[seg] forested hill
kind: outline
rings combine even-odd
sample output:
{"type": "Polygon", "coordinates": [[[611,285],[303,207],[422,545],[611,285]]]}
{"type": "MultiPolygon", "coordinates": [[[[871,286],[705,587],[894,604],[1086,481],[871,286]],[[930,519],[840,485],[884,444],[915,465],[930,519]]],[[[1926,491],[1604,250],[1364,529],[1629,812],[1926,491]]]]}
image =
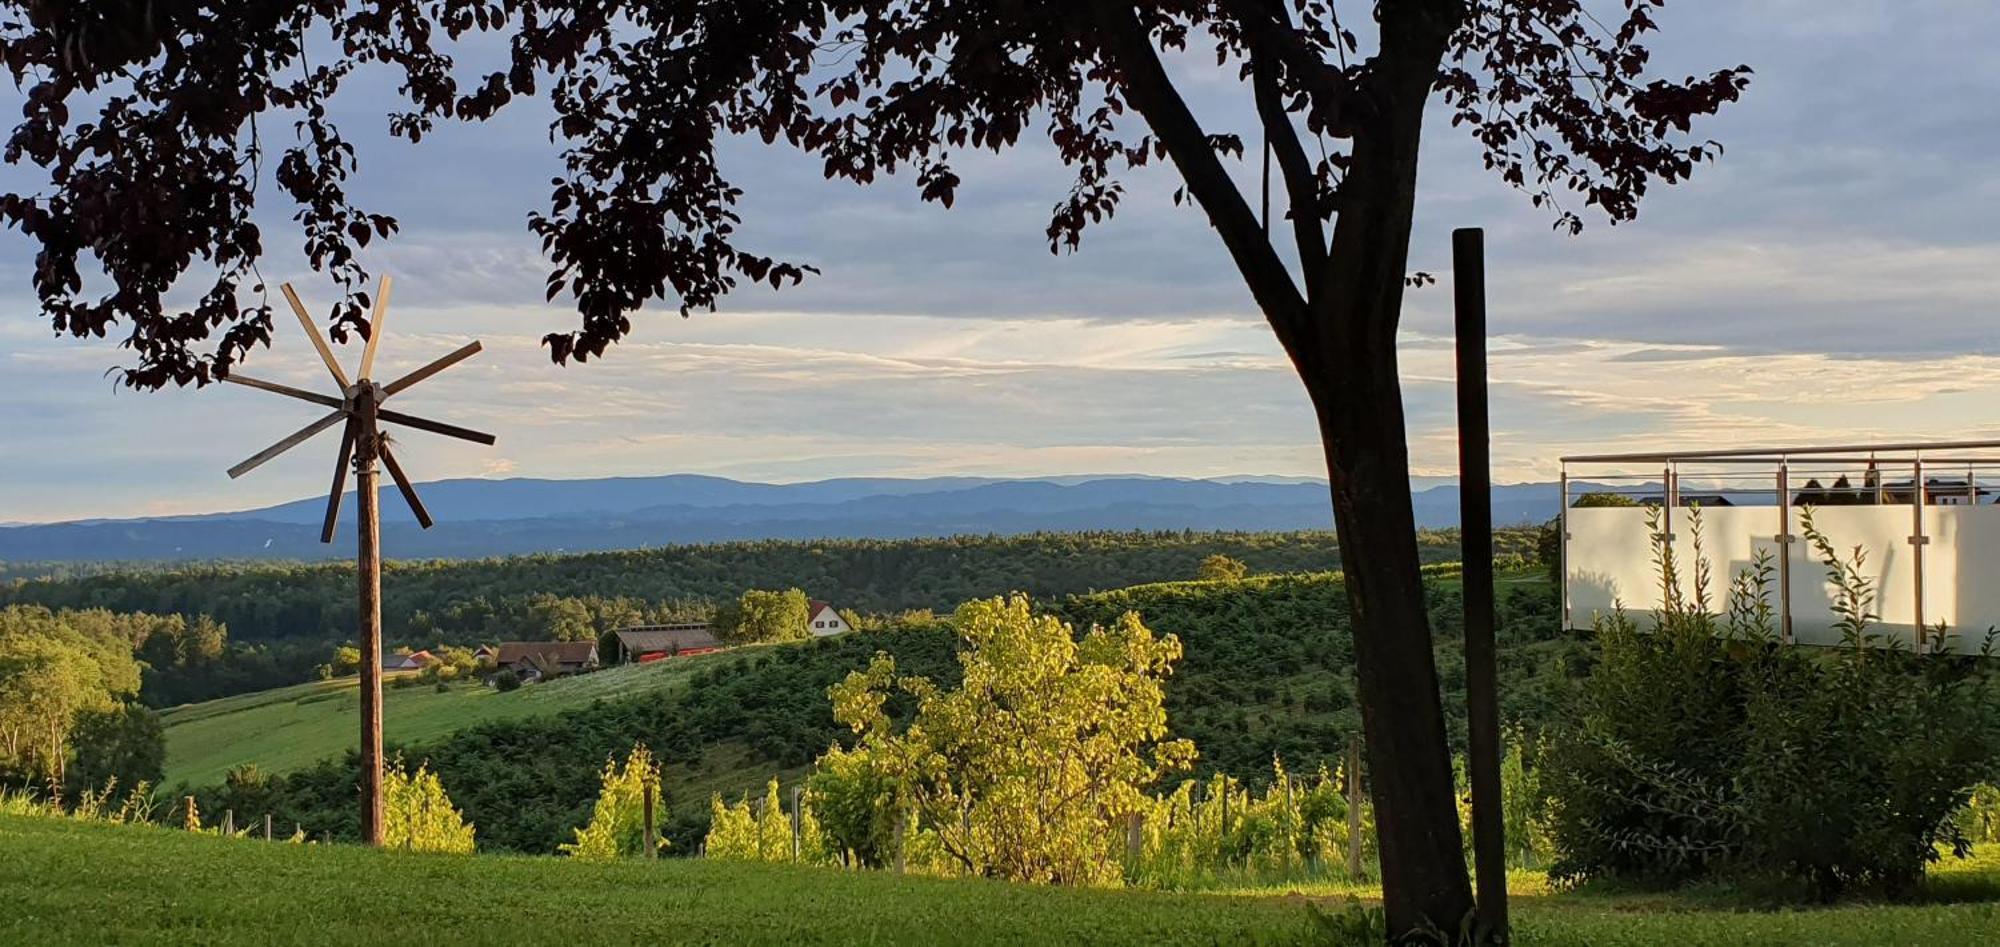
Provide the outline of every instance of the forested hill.
{"type": "MultiPolygon", "coordinates": [[[[644,603],[721,601],[750,588],[799,588],[841,607],[874,614],[914,609],[948,610],[971,598],[1019,591],[1046,598],[1193,577],[1202,558],[1219,553],[1243,561],[1254,574],[1324,570],[1340,563],[1333,533],[1086,532],[931,539],[736,542],[613,552],[453,561],[391,561],[384,567],[383,602],[385,639],[424,646],[462,630],[476,637],[484,628],[456,626],[443,617],[532,597],[629,599],[644,603]]],[[[232,642],[251,642],[304,637],[336,640],[351,637],[355,622],[352,566],[342,563],[223,563],[15,581],[0,586],[0,603],[213,617],[227,626],[232,642]]],[[[1458,559],[1456,531],[1423,531],[1419,542],[1426,562],[1458,559]]],[[[1532,530],[1501,530],[1497,551],[1532,554],[1532,530]]]]}
{"type": "MultiPolygon", "coordinates": [[[[1045,599],[1153,582],[1192,578],[1201,560],[1214,553],[1234,557],[1255,573],[1301,572],[1338,567],[1339,554],[1333,533],[1090,532],[932,539],[740,542],[613,552],[453,561],[392,561],[386,565],[383,586],[384,639],[390,647],[592,637],[635,622],[700,617],[715,604],[752,588],[797,588],[842,608],[880,614],[923,609],[946,611],[969,599],[1019,591],[1045,599]]],[[[328,563],[239,563],[157,567],[0,582],[0,603],[215,619],[227,635],[224,650],[150,673],[142,699],[158,707],[305,681],[340,643],[353,640],[356,618],[352,565],[328,563]]],[[[1419,543],[1427,562],[1459,558],[1455,531],[1424,531],[1419,543]]],[[[1501,530],[1497,551],[1533,556],[1533,529],[1501,530]]]]}

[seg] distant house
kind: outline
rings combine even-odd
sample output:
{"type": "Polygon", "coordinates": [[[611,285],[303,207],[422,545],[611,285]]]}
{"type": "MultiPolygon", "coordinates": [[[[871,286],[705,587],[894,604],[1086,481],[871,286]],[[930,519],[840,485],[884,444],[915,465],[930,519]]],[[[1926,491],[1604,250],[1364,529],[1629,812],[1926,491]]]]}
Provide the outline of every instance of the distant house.
{"type": "Polygon", "coordinates": [[[418,671],[438,660],[425,649],[407,654],[388,654],[382,658],[382,670],[387,671],[418,671]]]}
{"type": "Polygon", "coordinates": [[[717,639],[707,623],[682,623],[639,625],[617,631],[614,636],[618,647],[618,660],[622,663],[641,663],[679,656],[688,656],[713,652],[725,646],[717,639]]]}
{"type": "Polygon", "coordinates": [[[493,651],[493,666],[498,669],[512,669],[524,683],[570,675],[596,669],[599,665],[598,647],[595,641],[542,641],[538,642],[504,642],[493,651]]]}
{"type": "Polygon", "coordinates": [[[809,603],[809,613],[807,623],[810,634],[816,637],[823,637],[842,633],[853,630],[852,626],[827,602],[815,600],[809,603]]]}

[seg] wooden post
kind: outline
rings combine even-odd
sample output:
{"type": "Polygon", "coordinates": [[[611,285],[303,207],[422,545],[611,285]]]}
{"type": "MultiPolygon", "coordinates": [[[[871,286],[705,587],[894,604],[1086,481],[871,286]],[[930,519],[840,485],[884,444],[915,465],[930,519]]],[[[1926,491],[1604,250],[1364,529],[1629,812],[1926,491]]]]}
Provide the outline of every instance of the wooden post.
{"type": "Polygon", "coordinates": [[[224,819],[222,825],[222,831],[225,836],[233,836],[234,832],[233,809],[225,809],[224,819]]]}
{"type": "Polygon", "coordinates": [[[271,815],[267,813],[264,820],[264,838],[267,842],[272,841],[273,837],[272,824],[272,819],[271,815]]]}
{"type": "Polygon", "coordinates": [[[1361,809],[1363,796],[1360,776],[1361,758],[1361,743],[1359,734],[1350,735],[1346,764],[1344,771],[1346,782],[1348,843],[1346,853],[1347,871],[1350,879],[1361,879],[1363,870],[1361,847],[1361,836],[1362,832],[1361,809]]]}
{"type": "Polygon", "coordinates": [[[651,778],[643,779],[643,831],[644,857],[650,859],[656,858],[657,844],[655,814],[655,784],[651,778]]]}
{"type": "Polygon", "coordinates": [[[791,848],[792,860],[795,864],[800,860],[802,823],[801,818],[801,804],[802,786],[796,785],[792,787],[791,798],[791,848]]]}
{"type": "Polygon", "coordinates": [[[1288,773],[1284,782],[1285,800],[1285,818],[1284,822],[1286,843],[1284,862],[1284,868],[1289,873],[1296,848],[1296,812],[1293,801],[1292,785],[1288,773]]]}
{"type": "MultiPolygon", "coordinates": [[[[1489,935],[1505,941],[1507,925],[1505,848],[1500,769],[1501,760],[1495,623],[1495,583],[1492,550],[1490,427],[1488,396],[1487,330],[1482,229],[1464,227],[1453,232],[1460,482],[1463,631],[1468,727],[1468,773],[1470,785],[1478,919],[1489,935]]],[[[1669,504],[1675,500],[1676,484],[1669,487],[1669,504]]]]}
{"type": "Polygon", "coordinates": [[[383,829],[382,770],[383,765],[380,533],[377,461],[381,448],[376,414],[378,390],[365,379],[355,385],[354,401],[356,430],[355,459],[357,498],[359,625],[357,630],[361,654],[360,738],[362,770],[361,826],[364,845],[380,845],[383,829]]]}
{"type": "Polygon", "coordinates": [[[899,875],[903,874],[906,868],[905,837],[905,830],[906,822],[904,814],[899,811],[894,827],[894,844],[895,848],[894,867],[895,873],[899,875]]]}
{"type": "Polygon", "coordinates": [[[1144,814],[1137,812],[1128,814],[1126,840],[1127,859],[1131,871],[1136,873],[1140,866],[1143,855],[1144,831],[1144,814]]]}

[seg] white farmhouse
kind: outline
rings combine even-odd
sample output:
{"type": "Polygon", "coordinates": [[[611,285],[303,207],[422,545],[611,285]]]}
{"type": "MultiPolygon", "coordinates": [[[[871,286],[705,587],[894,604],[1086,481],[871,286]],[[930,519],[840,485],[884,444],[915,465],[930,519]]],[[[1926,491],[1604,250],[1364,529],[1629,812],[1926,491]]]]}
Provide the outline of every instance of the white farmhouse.
{"type": "Polygon", "coordinates": [[[815,600],[809,603],[809,613],[807,623],[810,634],[816,637],[830,636],[853,630],[851,625],[827,602],[815,600]]]}

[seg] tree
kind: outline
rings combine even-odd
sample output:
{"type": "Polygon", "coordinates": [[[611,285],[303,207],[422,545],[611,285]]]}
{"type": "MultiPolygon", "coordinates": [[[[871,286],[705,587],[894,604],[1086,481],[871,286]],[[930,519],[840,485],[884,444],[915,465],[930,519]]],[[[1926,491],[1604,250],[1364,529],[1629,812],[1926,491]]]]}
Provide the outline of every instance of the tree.
{"type": "Polygon", "coordinates": [[[1745,66],[1678,81],[1650,78],[1647,42],[1660,0],[1631,0],[1607,24],[1575,0],[1401,0],[1369,6],[1337,0],[1190,0],[1135,5],[1107,0],[985,0],[941,5],[892,0],[801,0],[773,3],[384,0],[354,14],[343,4],[300,4],[243,15],[239,3],[191,0],[161,8],[141,0],[44,2],[0,31],[7,65],[29,94],[6,157],[44,170],[39,189],[0,196],[0,218],[40,244],[33,280],[44,315],[59,332],[98,337],[124,321],[135,363],[120,378],[134,387],[208,383],[269,337],[273,319],[256,270],[264,239],[252,218],[267,137],[253,132],[260,114],[297,130],[274,164],[279,191],[296,206],[308,262],[343,287],[332,334],[365,331],[366,277],[356,251],[397,231],[395,219],[358,206],[347,190],[359,160],[327,109],[357,65],[375,62],[393,73],[403,101],[390,130],[415,142],[445,120],[488,120],[516,98],[546,95],[564,168],[529,224],[552,262],[547,292],[573,300],[581,326],[543,339],[556,362],[601,357],[647,302],[708,309],[742,280],[795,285],[815,270],[738,244],[739,187],[722,175],[716,153],[723,138],[755,135],[820,157],[826,176],[862,183],[909,170],[923,200],[951,205],[958,189],[955,152],[1008,148],[1039,123],[1075,175],[1046,228],[1052,250],[1073,248],[1124,199],[1120,170],[1170,159],[1184,183],[1173,195],[1200,205],[1301,379],[1317,416],[1354,619],[1358,683],[1378,808],[1387,924],[1399,936],[1429,923],[1451,930],[1472,906],[1453,811],[1451,776],[1416,554],[1396,338],[1407,269],[1423,117],[1434,94],[1483,149],[1483,163],[1575,234],[1585,222],[1569,198],[1615,222],[1633,219],[1650,186],[1680,181],[1719,147],[1689,137],[1693,121],[1738,98],[1749,77],[1745,66]],[[1243,130],[1203,126],[1181,85],[1235,77],[1253,107],[1241,110],[1278,173],[1273,212],[1259,214],[1223,162],[1245,156],[1243,130]],[[472,41],[509,50],[505,68],[461,77],[450,52],[472,41]],[[340,56],[308,61],[306,36],[340,56]]]}
{"type": "Polygon", "coordinates": [[[163,775],[165,752],[164,728],[157,713],[137,703],[128,703],[106,710],[87,710],[78,714],[71,739],[76,755],[67,775],[70,793],[103,788],[115,780],[115,785],[131,789],[143,785],[156,786],[163,775]]]}
{"type": "Polygon", "coordinates": [[[1169,738],[1162,685],[1182,651],[1174,636],[1157,637],[1130,611],[1108,628],[1093,628],[1079,641],[1066,623],[1052,616],[1035,615],[1026,596],[968,602],[953,617],[963,643],[961,685],[945,691],[925,677],[898,676],[894,659],[884,653],[829,690],[835,719],[859,735],[858,750],[892,787],[894,804],[916,813],[917,829],[931,831],[947,856],[966,872],[1020,881],[1063,884],[1107,884],[1120,879],[1124,819],[1150,805],[1145,793],[1161,776],[1190,767],[1196,753],[1191,742],[1169,738]],[[916,713],[908,726],[898,729],[884,707],[898,691],[916,698],[916,713]]]}
{"type": "Polygon", "coordinates": [[[719,609],[713,623],[716,633],[733,644],[798,640],[809,636],[807,625],[810,615],[810,602],[801,590],[794,588],[782,592],[758,590],[746,590],[736,602],[719,609]]]}
{"type": "Polygon", "coordinates": [[[1212,581],[1237,581],[1243,579],[1248,573],[1248,567],[1241,561],[1223,554],[1211,554],[1201,560],[1197,568],[1197,579],[1212,581]]]}

